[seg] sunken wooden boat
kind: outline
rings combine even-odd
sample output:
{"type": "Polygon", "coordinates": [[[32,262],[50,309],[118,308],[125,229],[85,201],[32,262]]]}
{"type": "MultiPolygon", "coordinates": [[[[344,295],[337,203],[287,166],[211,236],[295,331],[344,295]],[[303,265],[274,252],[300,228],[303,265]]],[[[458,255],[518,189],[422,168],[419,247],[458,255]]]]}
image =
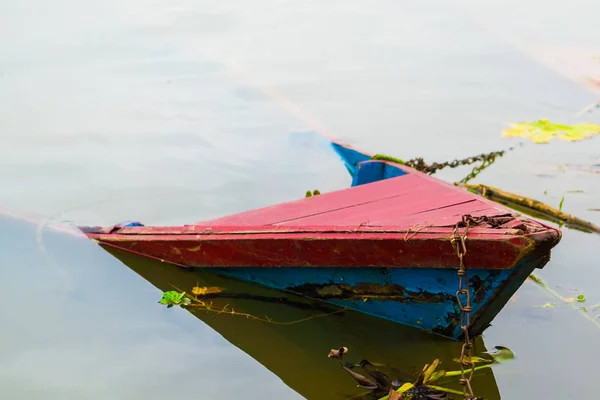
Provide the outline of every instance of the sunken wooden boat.
{"type": "Polygon", "coordinates": [[[468,273],[472,309],[470,335],[480,335],[535,268],[541,268],[549,261],[551,249],[560,241],[561,232],[475,194],[400,164],[374,159],[370,155],[334,142],[332,147],[340,155],[352,177],[350,188],[182,226],[144,226],[137,222],[105,227],[79,227],[87,236],[103,245],[187,268],[206,268],[218,274],[298,294],[454,339],[463,337],[460,322],[461,311],[456,298],[459,282],[457,274],[459,262],[453,238],[466,235],[467,252],[464,258],[468,273]],[[474,218],[467,231],[461,224],[466,215],[474,218]]]}

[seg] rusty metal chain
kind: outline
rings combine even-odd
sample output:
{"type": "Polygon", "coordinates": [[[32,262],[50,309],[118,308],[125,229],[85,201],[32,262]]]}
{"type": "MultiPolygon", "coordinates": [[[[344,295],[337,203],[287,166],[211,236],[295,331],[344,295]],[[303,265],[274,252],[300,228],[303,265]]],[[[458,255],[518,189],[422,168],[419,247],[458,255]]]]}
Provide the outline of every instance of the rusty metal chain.
{"type": "Polygon", "coordinates": [[[461,312],[460,323],[464,338],[459,361],[461,368],[461,377],[459,382],[463,387],[463,394],[465,399],[470,400],[476,399],[472,387],[471,382],[474,372],[474,364],[471,357],[472,342],[469,334],[470,322],[470,316],[472,309],[470,298],[470,290],[466,267],[464,260],[467,251],[466,242],[467,236],[471,223],[476,224],[487,221],[487,217],[476,217],[474,218],[469,215],[463,215],[461,220],[455,226],[453,231],[452,244],[459,259],[459,266],[458,270],[459,284],[456,294],[457,301],[461,312]],[[465,377],[465,365],[470,366],[470,372],[468,378],[465,377]],[[465,227],[464,233],[459,236],[459,229],[461,225],[465,227]]]}
{"type": "Polygon", "coordinates": [[[469,157],[462,159],[456,159],[452,161],[439,163],[435,162],[431,164],[427,164],[423,158],[414,158],[407,161],[383,154],[377,154],[371,157],[372,160],[380,160],[389,161],[405,165],[409,167],[428,174],[431,175],[439,170],[447,167],[454,168],[460,166],[469,165],[477,162],[481,162],[481,165],[474,167],[472,171],[464,178],[459,183],[466,183],[477,176],[482,171],[495,162],[496,158],[504,155],[506,151],[514,150],[514,147],[511,147],[507,150],[497,151],[469,157]]]}
{"type": "MultiPolygon", "coordinates": [[[[439,163],[435,162],[431,164],[428,164],[424,162],[423,158],[416,158],[406,161],[404,164],[410,167],[431,175],[437,171],[446,167],[455,168],[459,166],[469,165],[478,162],[482,162],[482,169],[488,166],[495,161],[496,157],[503,156],[506,150],[502,151],[498,151],[482,154],[461,159],[456,159],[452,161],[439,163]]],[[[477,173],[474,169],[471,174],[475,174],[477,173]]]]}

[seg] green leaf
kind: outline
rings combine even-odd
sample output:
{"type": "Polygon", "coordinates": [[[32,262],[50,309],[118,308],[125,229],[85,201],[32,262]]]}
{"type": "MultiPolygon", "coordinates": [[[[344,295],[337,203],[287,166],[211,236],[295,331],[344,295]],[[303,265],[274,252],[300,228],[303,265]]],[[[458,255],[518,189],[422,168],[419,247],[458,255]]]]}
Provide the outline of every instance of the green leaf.
{"type": "Polygon", "coordinates": [[[159,301],[160,304],[166,304],[168,309],[175,305],[179,305],[183,304],[186,305],[190,303],[191,301],[189,298],[185,297],[186,292],[179,293],[175,291],[168,291],[164,292],[162,297],[159,301]]]}
{"type": "Polygon", "coordinates": [[[559,204],[559,211],[562,211],[563,203],[564,203],[565,197],[563,196],[559,204]]]}
{"type": "Polygon", "coordinates": [[[578,296],[577,297],[577,301],[580,302],[585,302],[586,300],[585,296],[582,294],[578,296]]]}
{"type": "Polygon", "coordinates": [[[509,348],[502,346],[495,346],[495,349],[498,351],[494,353],[487,352],[493,358],[495,362],[500,363],[504,363],[510,360],[514,359],[515,355],[514,354],[509,348]]]}
{"type": "Polygon", "coordinates": [[[510,129],[506,129],[502,132],[502,136],[509,138],[518,137],[530,139],[533,143],[542,144],[546,144],[553,138],[570,141],[578,141],[590,138],[600,134],[600,125],[596,124],[588,123],[570,125],[558,124],[549,122],[545,119],[541,119],[533,122],[522,122],[514,124],[509,124],[510,129]]]}

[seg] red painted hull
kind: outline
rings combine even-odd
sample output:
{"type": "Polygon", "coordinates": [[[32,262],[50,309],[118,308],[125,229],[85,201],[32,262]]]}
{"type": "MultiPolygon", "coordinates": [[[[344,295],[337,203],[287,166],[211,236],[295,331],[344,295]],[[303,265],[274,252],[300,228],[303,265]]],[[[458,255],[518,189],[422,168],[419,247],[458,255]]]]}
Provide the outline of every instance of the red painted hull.
{"type": "Polygon", "coordinates": [[[451,244],[452,228],[466,213],[475,216],[487,216],[492,222],[471,227],[468,234],[466,261],[469,267],[487,269],[511,269],[520,260],[533,252],[544,256],[560,241],[560,231],[516,214],[511,210],[464,190],[408,168],[393,164],[408,173],[402,176],[216,219],[184,226],[168,227],[81,228],[89,237],[107,245],[175,264],[191,267],[394,267],[457,268],[458,260],[451,244]]]}

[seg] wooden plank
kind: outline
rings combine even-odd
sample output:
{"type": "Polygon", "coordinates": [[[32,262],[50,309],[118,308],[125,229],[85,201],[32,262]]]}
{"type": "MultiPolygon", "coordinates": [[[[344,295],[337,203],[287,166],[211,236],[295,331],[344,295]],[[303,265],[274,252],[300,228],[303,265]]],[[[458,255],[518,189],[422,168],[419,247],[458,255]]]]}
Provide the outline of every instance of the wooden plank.
{"type": "MultiPolygon", "coordinates": [[[[485,215],[489,217],[507,214],[505,210],[501,210],[478,201],[474,200],[466,203],[460,203],[450,206],[413,214],[402,216],[395,221],[396,226],[410,227],[420,223],[420,225],[427,224],[437,226],[446,226],[453,225],[461,220],[463,214],[468,214],[472,216],[480,216],[485,215]]],[[[371,223],[374,225],[381,225],[380,221],[374,218],[371,223]]]]}
{"type": "MultiPolygon", "coordinates": [[[[405,175],[399,177],[329,193],[309,198],[289,202],[206,221],[196,222],[200,225],[216,224],[227,225],[255,225],[280,223],[310,216],[322,215],[333,211],[354,208],[361,206],[376,209],[380,207],[376,203],[385,200],[394,201],[409,197],[426,196],[433,198],[434,193],[454,193],[473,198],[476,196],[458,188],[441,186],[418,175],[405,175]]],[[[407,202],[414,203],[412,199],[407,202]]]]}
{"type": "MultiPolygon", "coordinates": [[[[401,233],[414,232],[414,229],[408,229],[404,227],[385,227],[366,225],[312,225],[295,226],[275,225],[247,226],[222,226],[186,225],[184,226],[164,226],[130,227],[119,229],[115,235],[124,236],[151,235],[155,236],[178,235],[183,235],[191,237],[196,237],[210,235],[237,235],[270,234],[274,235],[295,233],[300,234],[351,233],[401,233]]],[[[517,229],[502,229],[476,226],[470,229],[471,235],[520,235],[522,231],[517,229]]],[[[452,233],[453,228],[446,226],[440,226],[434,225],[418,231],[422,233],[439,233],[446,237],[452,233]]],[[[98,228],[93,231],[97,234],[107,234],[111,228],[98,228]]]]}
{"type": "Polygon", "coordinates": [[[370,224],[376,224],[382,226],[399,226],[397,221],[403,217],[420,213],[430,210],[434,210],[444,206],[459,204],[466,202],[475,202],[476,200],[471,196],[460,193],[448,192],[437,195],[437,188],[427,187],[425,191],[420,191],[414,197],[411,195],[403,197],[399,199],[384,199],[372,204],[358,206],[336,210],[303,218],[286,221],[279,224],[294,225],[315,225],[321,223],[333,224],[356,225],[363,223],[370,224]]]}
{"type": "MultiPolygon", "coordinates": [[[[450,242],[450,235],[428,235],[418,234],[405,241],[405,234],[353,233],[349,234],[322,234],[317,237],[298,234],[282,234],[275,237],[271,234],[186,236],[133,236],[121,235],[89,236],[106,244],[177,264],[195,267],[390,267],[457,268],[458,260],[450,242]]],[[[519,259],[536,247],[534,239],[521,236],[505,236],[500,239],[495,234],[492,239],[481,236],[469,238],[469,252],[466,260],[472,268],[497,269],[512,268],[519,259]]]]}

